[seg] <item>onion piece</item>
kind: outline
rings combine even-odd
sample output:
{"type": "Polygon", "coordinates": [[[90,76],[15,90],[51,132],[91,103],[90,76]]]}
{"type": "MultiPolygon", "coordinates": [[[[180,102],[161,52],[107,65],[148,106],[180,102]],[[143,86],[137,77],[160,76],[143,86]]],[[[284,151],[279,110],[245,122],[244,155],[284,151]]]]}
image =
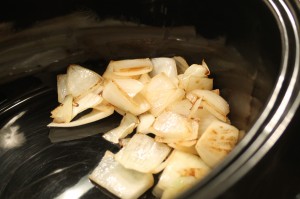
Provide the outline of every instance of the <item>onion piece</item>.
{"type": "Polygon", "coordinates": [[[183,57],[179,56],[174,56],[173,59],[175,60],[178,73],[179,74],[180,74],[184,73],[189,66],[185,59],[183,57]]]}
{"type": "Polygon", "coordinates": [[[67,75],[65,74],[60,74],[58,75],[57,76],[57,86],[58,102],[61,103],[62,103],[65,97],[65,96],[69,94],[68,92],[67,85],[67,75]]]}
{"type": "Polygon", "coordinates": [[[195,148],[195,145],[189,146],[183,146],[177,143],[168,143],[169,146],[177,150],[192,154],[197,155],[198,155],[198,153],[195,148]]]}
{"type": "Polygon", "coordinates": [[[130,113],[126,113],[121,121],[120,125],[117,127],[109,131],[103,135],[103,138],[110,142],[115,143],[117,144],[121,138],[124,138],[131,133],[132,133],[134,129],[135,129],[139,122],[138,118],[130,113]]]}
{"type": "Polygon", "coordinates": [[[141,195],[153,185],[154,181],[153,175],[149,173],[143,173],[125,168],[114,159],[114,154],[107,150],[104,156],[98,165],[89,176],[89,179],[107,190],[120,198],[129,199],[139,198],[141,195]]]}
{"type": "Polygon", "coordinates": [[[184,73],[185,78],[186,77],[190,76],[203,77],[207,77],[210,73],[210,72],[205,62],[203,60],[202,65],[197,64],[193,64],[188,68],[187,69],[184,73]],[[203,64],[204,62],[204,66],[203,64]]]}
{"type": "Polygon", "coordinates": [[[64,99],[61,105],[60,105],[51,112],[51,117],[54,118],[53,122],[60,123],[64,123],[69,122],[71,121],[73,117],[72,116],[72,109],[73,99],[72,95],[67,95],[64,99]]]}
{"type": "Polygon", "coordinates": [[[118,152],[115,157],[118,162],[122,164],[125,168],[132,169],[140,172],[147,173],[152,173],[165,159],[171,150],[171,148],[164,144],[155,142],[154,139],[144,134],[136,134],[130,139],[129,143],[118,152]]]}
{"type": "Polygon", "coordinates": [[[123,79],[125,78],[138,79],[140,75],[134,76],[124,76],[116,75],[113,71],[113,66],[112,64],[108,64],[108,65],[105,71],[102,76],[104,79],[108,80],[123,79]]]}
{"type": "Polygon", "coordinates": [[[129,97],[125,92],[119,89],[117,85],[113,82],[108,82],[110,83],[107,83],[103,91],[102,95],[105,100],[120,109],[126,112],[129,112],[135,115],[138,115],[143,113],[150,109],[150,105],[141,95],[137,95],[133,98],[129,97]]]}
{"type": "Polygon", "coordinates": [[[80,113],[87,109],[92,108],[100,104],[103,100],[103,99],[100,95],[92,93],[87,93],[85,96],[78,100],[73,102],[73,109],[72,118],[73,118],[80,113]]]}
{"type": "Polygon", "coordinates": [[[202,161],[200,157],[195,155],[176,150],[173,151],[167,160],[168,163],[161,175],[157,184],[154,189],[153,194],[158,198],[162,196],[164,191],[170,188],[176,188],[175,184],[179,184],[186,185],[187,179],[193,182],[197,182],[205,176],[211,169],[202,161]]]}
{"type": "Polygon", "coordinates": [[[178,84],[177,73],[176,63],[174,59],[165,57],[160,57],[158,58],[152,58],[151,61],[153,65],[153,69],[150,73],[150,76],[153,77],[161,73],[163,73],[171,79],[176,86],[178,84]]]}
{"type": "Polygon", "coordinates": [[[194,135],[193,130],[192,121],[183,116],[180,115],[169,111],[166,111],[157,117],[153,125],[152,133],[153,133],[158,136],[165,138],[175,139],[177,140],[181,139],[185,139],[193,137],[192,135],[194,135]]]}
{"type": "Polygon", "coordinates": [[[179,87],[185,89],[187,93],[188,92],[196,89],[207,90],[212,90],[213,88],[213,79],[208,78],[204,77],[190,76],[189,77],[179,76],[179,87]]]}
{"type": "Polygon", "coordinates": [[[78,65],[70,65],[67,70],[67,85],[68,93],[72,94],[74,98],[85,93],[92,87],[97,84],[97,83],[102,81],[102,79],[100,75],[93,71],[78,65]]]}
{"type": "Polygon", "coordinates": [[[140,115],[139,114],[139,118],[138,116],[140,122],[137,127],[137,128],[136,132],[139,133],[144,133],[146,134],[150,132],[150,128],[154,122],[155,121],[155,117],[152,114],[148,113],[144,113],[140,115]]]}
{"type": "Polygon", "coordinates": [[[220,120],[208,111],[205,109],[198,109],[193,116],[193,119],[198,121],[199,126],[198,133],[199,138],[205,131],[210,124],[215,121],[219,121],[220,120]]]}
{"type": "Polygon", "coordinates": [[[67,123],[57,123],[53,122],[47,125],[49,127],[71,127],[78,126],[90,123],[102,119],[111,115],[112,113],[113,115],[114,110],[113,106],[106,106],[106,108],[103,108],[103,111],[100,111],[96,109],[94,109],[89,113],[85,115],[74,121],[67,123]]]}
{"type": "Polygon", "coordinates": [[[217,94],[212,91],[204,90],[199,90],[197,89],[190,92],[191,94],[196,96],[200,98],[202,98],[202,104],[203,108],[205,108],[219,119],[225,122],[227,120],[226,117],[226,116],[229,112],[229,105],[221,96],[217,94]]]}
{"type": "Polygon", "coordinates": [[[137,80],[131,79],[127,78],[129,79],[118,79],[112,80],[115,82],[118,87],[128,94],[128,96],[133,97],[142,90],[144,86],[141,82],[137,80]]]}
{"type": "Polygon", "coordinates": [[[190,113],[191,109],[193,105],[188,99],[182,99],[184,100],[177,101],[172,104],[169,106],[168,106],[166,110],[172,112],[183,115],[183,116],[188,117],[190,113]]]}
{"type": "Polygon", "coordinates": [[[176,88],[176,87],[170,79],[171,78],[167,77],[164,73],[161,73],[152,78],[148,85],[147,85],[143,91],[143,93],[145,96],[147,100],[151,105],[151,107],[150,112],[155,116],[157,116],[171,103],[178,100],[179,102],[184,95],[184,91],[181,89],[176,88]]]}
{"type": "Polygon", "coordinates": [[[146,74],[142,74],[139,79],[140,82],[145,85],[146,84],[147,84],[151,81],[151,77],[147,74],[149,73],[144,73],[146,74]]]}
{"type": "Polygon", "coordinates": [[[211,123],[204,133],[202,135],[198,141],[196,145],[196,149],[199,155],[208,166],[214,167],[230,153],[235,146],[238,141],[239,137],[239,130],[233,126],[230,125],[226,123],[219,121],[213,121],[215,122],[211,123]]]}
{"type": "Polygon", "coordinates": [[[144,74],[149,72],[152,71],[153,67],[152,63],[149,58],[146,58],[142,59],[131,59],[115,61],[110,61],[109,66],[112,67],[114,75],[115,74],[121,76],[132,76],[144,74]]]}

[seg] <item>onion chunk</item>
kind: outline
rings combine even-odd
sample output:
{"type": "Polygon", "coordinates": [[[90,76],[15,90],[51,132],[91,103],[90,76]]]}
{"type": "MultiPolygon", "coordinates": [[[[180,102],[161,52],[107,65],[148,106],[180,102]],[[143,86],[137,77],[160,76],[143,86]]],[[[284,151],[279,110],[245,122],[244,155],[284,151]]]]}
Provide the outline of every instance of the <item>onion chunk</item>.
{"type": "Polygon", "coordinates": [[[137,199],[147,190],[153,185],[154,181],[152,174],[148,173],[143,173],[125,168],[114,159],[114,154],[107,150],[104,156],[97,167],[93,171],[89,176],[89,179],[98,184],[117,196],[121,198],[128,199],[137,199]]]}

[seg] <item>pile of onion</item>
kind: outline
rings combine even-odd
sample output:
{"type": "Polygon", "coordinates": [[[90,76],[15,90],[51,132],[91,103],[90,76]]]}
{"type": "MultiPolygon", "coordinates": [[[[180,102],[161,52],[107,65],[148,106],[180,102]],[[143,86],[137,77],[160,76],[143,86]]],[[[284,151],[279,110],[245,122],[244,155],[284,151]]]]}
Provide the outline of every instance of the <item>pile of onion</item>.
{"type": "Polygon", "coordinates": [[[115,154],[107,150],[97,167],[93,171],[88,178],[120,198],[138,198],[146,191],[153,187],[152,193],[159,198],[173,198],[187,189],[204,177],[232,151],[239,139],[239,130],[231,124],[227,116],[229,112],[229,104],[221,97],[218,89],[213,89],[213,79],[209,78],[210,70],[204,61],[200,64],[193,64],[189,66],[184,58],[180,57],[169,58],[165,57],[147,58],[110,61],[104,74],[100,75],[86,68],[76,65],[69,65],[66,74],[57,75],[58,102],[61,104],[51,112],[54,121],[47,126],[54,127],[72,127],[93,122],[109,116],[115,111],[123,116],[119,126],[105,133],[103,138],[113,143],[121,145],[121,149],[115,154]],[[88,109],[93,110],[77,119],[74,117],[88,109]],[[154,186],[154,180],[153,175],[159,175],[158,183],[154,186]]]}

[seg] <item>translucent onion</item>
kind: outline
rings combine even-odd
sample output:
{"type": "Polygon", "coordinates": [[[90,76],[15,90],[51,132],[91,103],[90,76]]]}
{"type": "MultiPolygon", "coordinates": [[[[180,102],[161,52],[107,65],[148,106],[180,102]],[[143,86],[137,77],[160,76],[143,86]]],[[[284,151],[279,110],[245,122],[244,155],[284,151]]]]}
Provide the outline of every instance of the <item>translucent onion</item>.
{"type": "Polygon", "coordinates": [[[69,94],[68,92],[67,85],[67,75],[65,74],[60,74],[58,75],[57,76],[57,86],[58,102],[61,103],[62,103],[65,97],[65,96],[69,94]]]}
{"type": "Polygon", "coordinates": [[[149,113],[146,113],[139,115],[139,117],[138,117],[140,122],[137,127],[137,128],[136,132],[139,133],[144,133],[146,134],[150,132],[150,128],[154,122],[155,121],[155,117],[151,114],[149,113]]]}
{"type": "Polygon", "coordinates": [[[154,116],[158,116],[165,108],[173,102],[178,101],[182,99],[185,93],[182,89],[178,89],[172,82],[169,77],[167,77],[164,73],[160,73],[151,79],[151,80],[143,92],[147,100],[151,105],[151,107],[150,111],[154,116]]]}
{"type": "Polygon", "coordinates": [[[98,165],[89,176],[89,179],[107,190],[117,196],[121,198],[128,199],[137,199],[147,190],[153,185],[154,181],[153,175],[149,173],[141,173],[137,171],[128,169],[125,168],[114,159],[114,154],[107,150],[104,156],[98,165]]]}
{"type": "Polygon", "coordinates": [[[130,113],[126,113],[121,121],[120,125],[104,134],[103,137],[104,138],[109,141],[117,144],[121,138],[125,138],[128,135],[133,132],[133,131],[137,126],[139,122],[138,118],[130,113]]]}
{"type": "MultiPolygon", "coordinates": [[[[159,198],[163,195],[164,191],[168,189],[177,187],[176,184],[182,185],[177,188],[188,185],[186,182],[189,181],[193,182],[197,182],[203,178],[211,169],[202,161],[200,157],[192,154],[183,152],[178,150],[173,150],[173,151],[167,160],[167,165],[161,175],[157,184],[154,189],[153,194],[159,198]]],[[[181,191],[177,192],[181,194],[181,191]]]]}
{"type": "Polygon", "coordinates": [[[125,78],[123,79],[115,79],[114,81],[118,87],[128,94],[128,96],[133,97],[143,89],[144,85],[144,84],[139,81],[134,79],[125,78]]]}
{"type": "Polygon", "coordinates": [[[125,168],[132,169],[140,172],[147,173],[152,173],[165,159],[168,155],[172,148],[164,144],[155,142],[154,139],[144,134],[136,134],[130,139],[129,143],[118,152],[115,157],[118,162],[122,164],[125,168]]]}
{"type": "Polygon", "coordinates": [[[92,93],[89,93],[85,95],[85,96],[78,100],[73,102],[73,109],[72,118],[73,118],[77,115],[85,110],[92,108],[100,104],[103,100],[103,99],[100,95],[92,93]]]}
{"type": "Polygon", "coordinates": [[[167,107],[167,110],[175,113],[180,114],[186,117],[188,117],[190,114],[191,109],[193,105],[188,99],[182,99],[184,100],[177,101],[167,107]]]}
{"type": "Polygon", "coordinates": [[[104,111],[100,111],[96,109],[94,109],[89,113],[85,115],[74,121],[67,123],[59,123],[53,122],[49,124],[48,123],[48,127],[73,127],[82,125],[97,121],[104,118],[110,116],[112,113],[113,115],[114,110],[113,106],[107,106],[101,110],[103,110],[104,111]]]}
{"type": "Polygon", "coordinates": [[[202,106],[205,108],[219,119],[225,122],[226,120],[226,116],[229,112],[229,104],[219,95],[212,91],[204,90],[198,90],[198,89],[190,92],[191,94],[196,96],[200,98],[202,98],[202,106]]]}
{"type": "Polygon", "coordinates": [[[54,118],[53,122],[60,123],[64,123],[69,122],[71,121],[73,117],[72,116],[72,109],[73,99],[72,95],[67,95],[64,99],[61,105],[60,105],[51,112],[51,117],[54,118]]]}
{"type": "Polygon", "coordinates": [[[174,59],[165,57],[161,57],[157,58],[152,58],[151,61],[153,65],[153,69],[150,73],[150,76],[153,77],[161,73],[163,73],[167,75],[173,82],[176,86],[178,84],[177,73],[176,63],[174,59]]]}
{"type": "Polygon", "coordinates": [[[152,71],[153,67],[152,63],[149,58],[144,58],[146,59],[131,59],[115,61],[110,61],[109,66],[112,67],[114,75],[115,74],[121,76],[132,76],[144,74],[149,72],[152,71]]]}
{"type": "Polygon", "coordinates": [[[192,121],[181,115],[168,111],[166,111],[157,117],[153,125],[153,133],[160,137],[174,139],[178,140],[179,139],[193,139],[191,138],[196,133],[193,133],[193,126],[192,121]]]}
{"type": "Polygon", "coordinates": [[[198,141],[196,145],[196,149],[199,155],[208,166],[214,167],[230,153],[235,146],[238,141],[239,137],[239,130],[233,126],[223,122],[219,121],[213,121],[215,122],[211,123],[204,133],[202,135],[198,141]]]}
{"type": "Polygon", "coordinates": [[[180,74],[184,73],[189,66],[187,62],[183,57],[179,56],[174,56],[173,59],[175,60],[178,74],[180,74]]]}
{"type": "Polygon", "coordinates": [[[101,76],[93,71],[78,65],[70,65],[67,70],[67,85],[68,93],[72,94],[74,98],[82,94],[87,92],[88,90],[102,80],[101,76]]]}
{"type": "Polygon", "coordinates": [[[133,98],[129,97],[125,92],[118,88],[118,87],[114,82],[110,82],[108,83],[107,83],[103,91],[102,95],[105,100],[120,109],[126,112],[129,112],[135,115],[138,115],[143,113],[150,109],[150,104],[140,95],[138,95],[133,98]]]}

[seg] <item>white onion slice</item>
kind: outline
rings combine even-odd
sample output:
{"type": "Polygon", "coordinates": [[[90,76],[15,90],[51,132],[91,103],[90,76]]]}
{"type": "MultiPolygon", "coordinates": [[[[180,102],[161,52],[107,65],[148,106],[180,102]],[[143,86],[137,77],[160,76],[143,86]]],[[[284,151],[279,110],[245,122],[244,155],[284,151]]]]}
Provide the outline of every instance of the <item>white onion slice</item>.
{"type": "Polygon", "coordinates": [[[185,59],[183,57],[179,56],[174,56],[173,59],[175,60],[178,73],[179,74],[180,74],[184,73],[189,66],[185,59]]]}
{"type": "Polygon", "coordinates": [[[213,114],[219,119],[225,122],[226,120],[226,116],[229,112],[229,104],[219,95],[212,91],[204,90],[197,90],[199,89],[191,91],[191,94],[195,95],[200,98],[202,98],[202,106],[212,113],[213,114]]]}
{"type": "Polygon", "coordinates": [[[167,75],[173,82],[176,86],[178,84],[177,73],[176,63],[174,59],[165,57],[161,57],[157,58],[152,58],[151,61],[153,65],[153,69],[150,73],[150,76],[153,77],[161,73],[163,73],[167,75]]]}
{"type": "Polygon", "coordinates": [[[202,161],[200,157],[195,155],[176,150],[174,150],[171,154],[167,160],[168,163],[160,177],[158,183],[154,189],[154,193],[156,197],[160,197],[163,192],[169,188],[174,188],[177,183],[182,185],[186,185],[186,181],[189,179],[196,182],[203,178],[211,169],[202,161]]]}
{"type": "Polygon", "coordinates": [[[60,105],[51,112],[51,117],[54,118],[53,122],[60,123],[64,123],[69,122],[71,121],[73,117],[72,116],[72,109],[73,99],[72,95],[67,95],[64,99],[61,105],[60,105]]]}
{"type": "Polygon", "coordinates": [[[143,91],[143,93],[145,96],[147,100],[151,105],[151,107],[150,112],[155,116],[157,116],[171,103],[177,100],[180,100],[184,95],[184,91],[181,89],[177,89],[175,85],[172,82],[164,73],[161,73],[152,78],[148,85],[147,85],[143,91]]]}
{"type": "Polygon", "coordinates": [[[115,157],[117,161],[121,163],[124,167],[129,169],[133,169],[140,172],[149,173],[153,172],[165,159],[169,153],[171,149],[170,147],[164,144],[155,142],[154,139],[144,134],[135,134],[130,140],[128,144],[117,153],[115,157]]]}
{"type": "Polygon", "coordinates": [[[138,95],[133,98],[129,97],[124,91],[120,90],[116,84],[112,82],[108,82],[110,83],[107,83],[103,91],[102,95],[105,100],[120,109],[126,112],[129,112],[135,115],[138,115],[143,113],[150,109],[150,104],[140,95],[138,95]]]}
{"type": "Polygon", "coordinates": [[[215,116],[205,109],[198,109],[193,116],[194,119],[198,121],[199,127],[198,131],[199,137],[200,137],[211,123],[215,121],[219,121],[219,119],[215,117],[215,116]]]}
{"type": "Polygon", "coordinates": [[[60,74],[58,75],[57,76],[57,86],[58,102],[61,103],[62,103],[65,97],[65,96],[69,94],[68,92],[67,85],[67,75],[65,74],[60,74]]]}
{"type": "Polygon", "coordinates": [[[142,74],[139,79],[139,80],[143,85],[147,84],[151,81],[151,77],[147,74],[149,73],[144,73],[146,74],[142,74]]]}
{"type": "Polygon", "coordinates": [[[137,133],[144,133],[146,134],[150,132],[149,130],[153,123],[154,123],[155,119],[155,118],[152,114],[148,113],[144,113],[140,115],[139,114],[139,118],[138,116],[140,122],[137,127],[137,133]]]}
{"type": "Polygon", "coordinates": [[[196,145],[196,149],[198,153],[203,160],[206,164],[212,167],[216,166],[219,162],[225,158],[232,150],[235,146],[238,141],[239,137],[239,130],[233,126],[229,125],[229,124],[219,121],[213,121],[215,122],[211,123],[204,133],[202,135],[198,141],[196,145]]]}
{"type": "Polygon", "coordinates": [[[125,78],[127,79],[115,79],[114,81],[118,87],[128,94],[128,96],[133,97],[143,89],[144,85],[140,81],[133,79],[125,78]]]}
{"type": "Polygon", "coordinates": [[[103,137],[104,138],[109,141],[117,144],[121,138],[125,138],[128,135],[133,132],[134,128],[135,129],[139,122],[138,118],[130,113],[126,113],[121,121],[120,125],[104,134],[103,137]]]}
{"type": "Polygon", "coordinates": [[[73,106],[73,111],[72,118],[73,118],[80,113],[87,109],[92,108],[100,104],[103,100],[103,99],[100,95],[92,93],[87,93],[86,95],[77,101],[74,101],[73,106]]]}
{"type": "Polygon", "coordinates": [[[153,126],[154,131],[152,132],[158,136],[165,138],[178,139],[183,139],[190,138],[193,133],[192,129],[193,129],[191,120],[190,120],[183,116],[169,111],[166,111],[157,117],[153,125],[153,126]]]}
{"type": "Polygon", "coordinates": [[[110,61],[109,66],[112,67],[114,74],[121,76],[132,76],[144,74],[149,72],[152,71],[153,67],[152,63],[149,58],[145,58],[143,59],[131,59],[115,61],[110,61]]]}
{"type": "Polygon", "coordinates": [[[172,104],[171,105],[167,107],[167,110],[175,113],[183,115],[183,116],[188,117],[190,113],[191,109],[193,105],[188,99],[182,99],[184,100],[177,101],[172,104]]]}
{"type": "Polygon", "coordinates": [[[82,125],[97,121],[104,118],[110,116],[112,113],[113,115],[114,110],[113,106],[106,106],[106,109],[102,111],[100,111],[96,109],[94,109],[89,113],[85,115],[74,121],[67,123],[57,123],[53,122],[49,124],[48,123],[48,127],[73,127],[82,125]]]}
{"type": "Polygon", "coordinates": [[[148,173],[140,173],[140,172],[124,168],[122,165],[115,161],[114,156],[110,151],[106,151],[104,156],[98,165],[89,176],[89,179],[106,189],[117,196],[121,198],[128,199],[137,199],[147,190],[153,185],[154,181],[152,174],[148,173]]]}
{"type": "Polygon", "coordinates": [[[101,76],[95,72],[86,68],[82,67],[78,65],[70,65],[67,70],[67,85],[68,93],[72,94],[74,98],[84,93],[85,93],[92,87],[102,80],[101,76]]]}
{"type": "Polygon", "coordinates": [[[198,153],[195,148],[195,145],[189,146],[183,146],[177,143],[168,143],[169,146],[177,150],[192,154],[197,155],[198,155],[198,153]]]}

